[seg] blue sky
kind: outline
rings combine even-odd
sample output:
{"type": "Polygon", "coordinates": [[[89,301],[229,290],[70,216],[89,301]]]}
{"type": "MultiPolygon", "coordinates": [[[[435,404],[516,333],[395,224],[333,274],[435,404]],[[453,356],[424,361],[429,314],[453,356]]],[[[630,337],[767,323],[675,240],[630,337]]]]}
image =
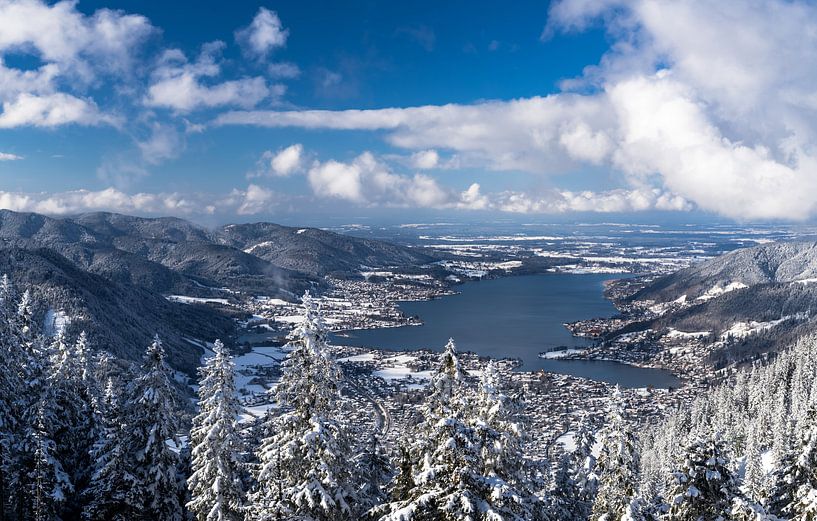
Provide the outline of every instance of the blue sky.
{"type": "Polygon", "coordinates": [[[705,216],[742,220],[811,220],[817,206],[817,143],[815,127],[815,8],[807,4],[774,1],[721,3],[696,0],[679,5],[659,1],[459,2],[237,2],[44,2],[37,0],[0,0],[0,207],[59,214],[102,209],[149,215],[179,215],[203,222],[254,220],[305,221],[456,219],[610,220],[610,214],[631,220],[698,220],[705,216]]]}

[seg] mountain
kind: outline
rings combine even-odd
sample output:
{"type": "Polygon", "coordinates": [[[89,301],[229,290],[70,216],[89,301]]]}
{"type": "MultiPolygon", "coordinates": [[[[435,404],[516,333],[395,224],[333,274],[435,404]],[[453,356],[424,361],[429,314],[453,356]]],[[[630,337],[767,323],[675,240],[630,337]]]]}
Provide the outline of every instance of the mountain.
{"type": "Polygon", "coordinates": [[[668,302],[685,296],[688,301],[702,296],[716,288],[724,289],[731,284],[733,288],[739,286],[751,286],[768,283],[783,283],[813,279],[817,279],[817,241],[801,241],[763,244],[755,247],[737,250],[679,271],[661,278],[632,296],[636,300],[650,299],[659,302],[668,302]]]}
{"type": "Polygon", "coordinates": [[[19,288],[33,288],[34,296],[46,306],[36,311],[40,321],[47,321],[54,311],[63,312],[70,320],[69,332],[77,333],[83,330],[87,332],[95,348],[105,349],[117,356],[129,360],[138,361],[155,334],[159,334],[167,348],[170,363],[176,368],[193,375],[200,362],[201,349],[187,339],[212,341],[218,338],[229,338],[235,329],[234,317],[229,312],[204,305],[188,305],[171,302],[155,292],[130,284],[112,281],[102,276],[84,270],[53,250],[0,247],[0,273],[8,274],[19,288]]]}
{"type": "Polygon", "coordinates": [[[413,266],[428,263],[438,259],[418,250],[381,241],[352,237],[314,228],[296,228],[267,223],[254,223],[250,224],[228,225],[216,230],[215,235],[219,242],[239,249],[270,262],[276,266],[318,277],[338,272],[354,272],[364,267],[390,267],[413,266]]]}
{"type": "Polygon", "coordinates": [[[0,210],[0,273],[8,273],[18,283],[35,288],[50,306],[71,316],[74,332],[83,329],[104,348],[123,358],[137,360],[156,332],[165,340],[173,367],[192,373],[198,365],[201,350],[189,341],[227,338],[234,330],[234,312],[205,305],[186,305],[167,301],[166,294],[225,297],[239,293],[282,297],[292,301],[306,289],[323,285],[325,274],[357,275],[361,267],[412,266],[436,260],[420,251],[379,241],[356,238],[316,229],[291,228],[268,223],[233,225],[210,230],[178,218],[145,218],[102,212],[59,218],[37,214],[0,210]]]}
{"type": "Polygon", "coordinates": [[[717,348],[708,354],[708,360],[717,367],[752,360],[761,354],[773,352],[790,344],[801,336],[817,332],[817,278],[817,241],[771,243],[734,251],[657,279],[633,295],[630,300],[656,302],[663,310],[658,317],[641,324],[641,328],[657,331],[710,332],[713,340],[729,337],[729,341],[717,343],[717,348]]]}
{"type": "Polygon", "coordinates": [[[145,218],[101,212],[62,218],[0,210],[0,244],[14,247],[52,249],[83,268],[116,282],[133,284],[161,293],[206,296],[223,288],[248,293],[291,298],[320,283],[324,275],[356,273],[362,266],[378,267],[409,266],[431,262],[434,258],[420,251],[380,241],[351,237],[314,228],[300,229],[265,223],[230,225],[212,231],[178,218],[145,218]]]}

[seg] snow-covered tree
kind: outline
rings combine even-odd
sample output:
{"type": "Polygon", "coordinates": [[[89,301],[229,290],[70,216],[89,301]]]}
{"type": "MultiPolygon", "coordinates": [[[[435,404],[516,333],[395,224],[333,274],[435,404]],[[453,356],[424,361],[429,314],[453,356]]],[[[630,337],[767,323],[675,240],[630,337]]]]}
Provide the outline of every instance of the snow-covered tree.
{"type": "Polygon", "coordinates": [[[371,434],[369,441],[360,453],[356,457],[354,463],[354,472],[360,481],[360,487],[358,495],[363,510],[366,511],[383,503],[387,499],[386,486],[395,477],[395,469],[385,447],[376,434],[371,434]]]}
{"type": "Polygon", "coordinates": [[[666,519],[676,521],[729,520],[735,498],[741,497],[737,482],[729,466],[722,441],[716,435],[693,440],[685,449],[681,464],[672,474],[672,480],[666,496],[670,503],[666,519]]]}
{"type": "Polygon", "coordinates": [[[491,360],[486,366],[482,374],[473,417],[469,420],[476,433],[480,448],[478,471],[483,481],[482,500],[496,513],[506,519],[520,518],[531,519],[543,517],[543,504],[533,491],[544,487],[544,480],[534,466],[525,458],[524,443],[526,439],[525,426],[519,415],[521,404],[503,392],[501,375],[495,363],[491,360]]]}
{"type": "Polygon", "coordinates": [[[553,485],[552,496],[553,508],[559,511],[562,515],[577,518],[586,518],[590,514],[590,510],[598,488],[598,477],[596,473],[596,458],[593,452],[596,441],[596,435],[587,414],[582,414],[578,424],[573,434],[574,447],[572,451],[566,452],[562,457],[557,468],[553,485]]]}
{"type": "Polygon", "coordinates": [[[601,435],[602,447],[597,464],[596,472],[599,476],[599,488],[592,507],[592,520],[617,521],[631,519],[637,515],[639,459],[636,438],[627,424],[625,404],[620,388],[615,386],[606,423],[601,435]]]}
{"type": "Polygon", "coordinates": [[[304,316],[295,333],[295,338],[291,343],[292,350],[283,364],[283,375],[274,394],[284,412],[278,417],[269,416],[268,436],[264,439],[258,452],[260,463],[256,477],[258,485],[251,495],[249,519],[260,521],[279,519],[299,519],[320,521],[356,519],[358,502],[351,458],[351,445],[345,427],[335,418],[342,384],[342,373],[327,353],[326,340],[327,331],[317,304],[307,291],[303,298],[304,316]]]}
{"type": "MultiPolygon", "coordinates": [[[[69,343],[61,332],[54,341],[51,351],[51,366],[46,377],[46,385],[44,391],[50,406],[59,413],[54,415],[50,426],[56,446],[56,454],[68,474],[78,494],[86,486],[90,477],[91,465],[90,452],[96,436],[95,415],[93,409],[91,383],[88,379],[87,338],[83,332],[75,343],[69,343]]],[[[81,509],[81,503],[79,495],[67,498],[65,515],[69,517],[77,517],[81,509]]]]}
{"type": "Polygon", "coordinates": [[[10,505],[12,485],[15,481],[15,448],[20,442],[19,432],[21,411],[24,405],[24,387],[20,369],[24,363],[22,359],[23,350],[18,340],[19,336],[16,332],[16,291],[7,275],[0,277],[0,358],[3,362],[0,366],[0,424],[0,520],[10,505]]]}
{"type": "Polygon", "coordinates": [[[30,444],[33,457],[33,467],[30,471],[27,482],[29,486],[26,518],[35,521],[52,521],[59,518],[59,514],[68,496],[73,490],[73,486],[68,475],[56,455],[56,446],[47,427],[47,421],[46,404],[41,401],[38,407],[37,420],[26,442],[30,444]]]}
{"type": "Polygon", "coordinates": [[[175,393],[172,382],[172,371],[166,363],[164,349],[158,335],[147,349],[142,368],[143,374],[134,380],[128,390],[129,401],[125,414],[125,422],[128,434],[129,471],[136,478],[133,493],[136,502],[142,506],[142,515],[152,519],[160,519],[164,521],[180,521],[182,517],[182,508],[179,500],[183,487],[178,475],[179,455],[173,448],[181,446],[178,436],[178,415],[174,401],[175,393]]]}
{"type": "Polygon", "coordinates": [[[188,480],[188,485],[192,498],[187,506],[199,521],[238,521],[242,519],[243,493],[240,464],[238,457],[241,445],[237,424],[240,407],[237,399],[234,377],[234,365],[221,340],[216,340],[213,349],[214,355],[206,360],[206,365],[200,370],[201,376],[199,391],[199,413],[194,419],[190,435],[190,444],[192,448],[192,472],[188,480]]]}
{"type": "Polygon", "coordinates": [[[811,521],[817,519],[817,410],[813,406],[807,414],[805,419],[802,423],[804,430],[801,436],[799,446],[791,448],[778,464],[775,474],[774,487],[769,501],[770,509],[773,513],[782,517],[806,521],[811,521]]]}
{"type": "Polygon", "coordinates": [[[424,413],[425,419],[403,444],[409,447],[410,464],[400,461],[400,474],[390,502],[374,509],[371,514],[382,521],[445,520],[500,520],[543,519],[542,505],[526,488],[529,483],[519,449],[519,427],[508,412],[506,399],[500,390],[496,371],[490,368],[483,381],[479,395],[475,397],[465,384],[466,373],[460,364],[455,345],[452,339],[445,347],[439,366],[431,377],[431,390],[424,413]]]}
{"type": "Polygon", "coordinates": [[[130,471],[127,450],[128,444],[127,427],[123,422],[121,409],[113,382],[109,379],[102,399],[98,404],[96,414],[101,424],[97,439],[90,452],[91,459],[94,463],[89,484],[85,492],[86,504],[83,513],[83,518],[89,521],[126,521],[137,518],[141,512],[141,506],[133,493],[137,486],[136,478],[130,471]]]}

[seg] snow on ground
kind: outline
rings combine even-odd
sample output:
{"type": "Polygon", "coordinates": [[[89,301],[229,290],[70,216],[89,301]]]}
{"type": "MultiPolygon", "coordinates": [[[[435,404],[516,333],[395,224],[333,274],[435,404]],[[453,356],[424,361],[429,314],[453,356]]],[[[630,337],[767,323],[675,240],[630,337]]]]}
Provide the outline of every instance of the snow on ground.
{"type": "Polygon", "coordinates": [[[338,363],[347,362],[370,362],[375,360],[375,357],[373,353],[366,353],[362,354],[343,358],[336,359],[338,363]]]}
{"type": "Polygon", "coordinates": [[[261,303],[265,305],[272,306],[281,306],[294,305],[294,304],[278,298],[259,297],[254,298],[261,303]]]}
{"type": "MultiPolygon", "coordinates": [[[[576,451],[575,431],[567,431],[556,439],[554,443],[560,444],[565,452],[569,453],[576,451]]],[[[600,454],[603,447],[603,440],[598,438],[590,450],[593,456],[597,458],[600,454]]]]}
{"type": "Polygon", "coordinates": [[[696,300],[706,301],[717,297],[721,295],[738,289],[742,289],[748,287],[746,284],[739,282],[732,282],[722,287],[718,284],[716,284],[702,295],[696,298],[696,300]]]}
{"type": "Polygon", "coordinates": [[[450,242],[505,242],[538,241],[553,241],[566,239],[564,237],[552,236],[527,236],[523,235],[503,236],[475,236],[471,237],[449,236],[436,236],[421,235],[418,239],[425,240],[434,240],[450,242]]]}
{"type": "Polygon", "coordinates": [[[564,358],[571,355],[584,353],[585,349],[564,349],[562,350],[555,350],[542,353],[539,354],[539,357],[546,359],[559,359],[564,358]]]}
{"type": "Polygon", "coordinates": [[[408,382],[406,387],[410,389],[418,389],[424,387],[426,381],[430,379],[432,371],[416,371],[412,369],[408,365],[416,360],[414,356],[403,354],[392,357],[382,359],[382,361],[387,367],[374,372],[373,375],[390,382],[397,381],[401,382],[405,381],[408,382]]]}
{"type": "Polygon", "coordinates": [[[617,268],[604,266],[587,266],[576,264],[568,264],[554,267],[546,270],[550,272],[568,273],[580,275],[583,274],[614,274],[627,273],[627,270],[621,268],[617,268]]]}
{"type": "Polygon", "coordinates": [[[261,346],[253,348],[250,352],[232,358],[235,365],[235,381],[239,397],[244,404],[245,411],[241,416],[241,421],[264,415],[266,411],[275,405],[259,398],[264,398],[269,389],[274,387],[275,382],[267,382],[269,388],[257,381],[253,382],[256,378],[266,380],[262,376],[270,367],[278,365],[285,359],[288,353],[288,348],[270,346],[261,346]]]}
{"type": "Polygon", "coordinates": [[[805,278],[807,279],[803,279],[797,280],[792,282],[792,284],[798,283],[804,285],[812,284],[813,283],[817,283],[817,278],[805,278]]]}
{"type": "Polygon", "coordinates": [[[165,298],[170,301],[186,304],[201,303],[215,303],[223,305],[228,305],[229,303],[227,299],[217,298],[202,298],[189,296],[179,295],[169,295],[165,298]]]}
{"type": "Polygon", "coordinates": [[[674,329],[675,328],[669,328],[669,331],[666,336],[670,338],[683,339],[692,338],[707,337],[712,333],[709,331],[686,332],[674,329]]]}
{"type": "Polygon", "coordinates": [[[764,331],[771,329],[783,322],[793,318],[799,318],[799,316],[794,316],[788,315],[779,319],[765,322],[752,321],[744,322],[736,322],[727,330],[722,333],[721,337],[722,341],[731,338],[743,338],[764,331]]]}
{"type": "Polygon", "coordinates": [[[560,444],[565,452],[572,452],[576,450],[575,432],[571,431],[568,431],[556,439],[555,443],[560,444]]]}
{"type": "Polygon", "coordinates": [[[71,319],[63,310],[54,310],[53,308],[49,308],[45,315],[43,326],[46,336],[56,336],[63,332],[67,326],[71,323],[71,319]]]}
{"type": "Polygon", "coordinates": [[[242,250],[246,253],[252,254],[256,249],[263,248],[274,245],[274,243],[270,241],[266,241],[259,243],[252,246],[244,250],[242,250]]]}

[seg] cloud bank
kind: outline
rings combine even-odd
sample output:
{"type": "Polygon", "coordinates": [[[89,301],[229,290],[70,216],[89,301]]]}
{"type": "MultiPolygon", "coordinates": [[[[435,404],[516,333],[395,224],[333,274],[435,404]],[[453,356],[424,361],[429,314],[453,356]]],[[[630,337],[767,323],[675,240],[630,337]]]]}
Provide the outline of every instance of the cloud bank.
{"type": "MultiPolygon", "coordinates": [[[[563,31],[581,31],[601,20],[614,42],[600,63],[587,68],[584,76],[563,82],[561,92],[547,96],[503,101],[365,110],[232,111],[220,115],[213,124],[379,131],[390,145],[414,152],[418,169],[435,166],[426,149],[456,154],[461,166],[544,175],[580,172],[587,164],[622,172],[628,186],[621,189],[635,198],[625,205],[613,190],[607,198],[589,197],[599,207],[641,208],[640,195],[653,202],[648,207],[687,208],[691,206],[737,219],[807,219],[817,213],[817,10],[811,4],[770,0],[727,3],[703,0],[678,3],[656,0],[586,2],[582,0],[563,0],[552,5],[545,38],[563,31]]],[[[319,181],[318,191],[363,200],[363,182],[382,199],[378,174],[355,174],[354,163],[343,168],[331,162],[335,175],[319,170],[311,177],[319,181]]],[[[540,204],[508,196],[506,207],[532,211],[540,208],[585,207],[582,196],[562,191],[563,197],[540,204]]]]}

